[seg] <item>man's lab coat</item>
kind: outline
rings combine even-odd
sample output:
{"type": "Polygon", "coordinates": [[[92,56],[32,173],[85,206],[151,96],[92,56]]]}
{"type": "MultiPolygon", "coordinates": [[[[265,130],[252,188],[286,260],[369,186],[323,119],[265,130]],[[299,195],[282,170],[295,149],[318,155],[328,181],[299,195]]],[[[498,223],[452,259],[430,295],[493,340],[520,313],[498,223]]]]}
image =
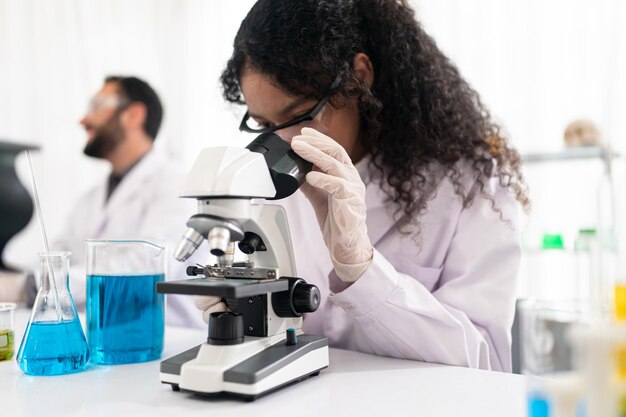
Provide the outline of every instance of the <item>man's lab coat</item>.
{"type": "MultiPolygon", "coordinates": [[[[184,171],[156,151],[152,150],[140,160],[137,165],[125,176],[106,202],[107,182],[103,181],[82,196],[71,211],[66,227],[63,232],[50,246],[55,250],[68,250],[72,252],[70,260],[70,288],[77,305],[83,305],[85,301],[86,284],[85,269],[87,254],[85,240],[90,239],[142,239],[167,244],[167,280],[186,279],[185,267],[199,260],[200,254],[183,264],[173,259],[173,251],[186,228],[185,224],[189,217],[195,213],[196,200],[178,198],[177,189],[184,177],[184,171]]],[[[166,323],[173,325],[206,327],[193,303],[193,297],[167,295],[166,323]]]]}
{"type": "MultiPolygon", "coordinates": [[[[374,251],[373,262],[363,276],[351,286],[344,285],[336,276],[313,210],[303,194],[299,192],[281,202],[287,211],[294,249],[298,276],[319,287],[323,299],[319,310],[305,316],[304,330],[309,333],[327,335],[332,346],[386,356],[478,368],[511,371],[510,330],[513,320],[518,268],[521,256],[517,231],[517,205],[513,195],[499,187],[496,179],[487,183],[488,190],[495,196],[497,206],[502,212],[503,219],[478,192],[472,205],[465,208],[449,180],[445,179],[438,184],[436,196],[420,219],[421,235],[417,243],[414,236],[400,233],[393,215],[393,208],[387,203],[378,178],[370,180],[365,160],[356,165],[366,185],[367,229],[374,251]]],[[[467,191],[476,185],[467,176],[463,181],[467,191]]]]}

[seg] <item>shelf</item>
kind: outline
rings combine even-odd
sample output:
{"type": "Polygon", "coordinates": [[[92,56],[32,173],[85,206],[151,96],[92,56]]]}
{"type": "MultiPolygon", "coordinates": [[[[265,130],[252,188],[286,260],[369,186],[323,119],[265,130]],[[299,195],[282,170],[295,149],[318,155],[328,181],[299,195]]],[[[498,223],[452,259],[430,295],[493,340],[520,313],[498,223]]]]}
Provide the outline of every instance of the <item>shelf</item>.
{"type": "MultiPolygon", "coordinates": [[[[590,146],[588,147],[583,147],[566,149],[561,151],[550,152],[530,153],[522,155],[522,160],[526,163],[541,163],[559,161],[584,160],[593,159],[604,159],[606,156],[606,148],[599,146],[590,146]]],[[[617,153],[613,153],[613,158],[619,158],[622,156],[617,153]]]]}

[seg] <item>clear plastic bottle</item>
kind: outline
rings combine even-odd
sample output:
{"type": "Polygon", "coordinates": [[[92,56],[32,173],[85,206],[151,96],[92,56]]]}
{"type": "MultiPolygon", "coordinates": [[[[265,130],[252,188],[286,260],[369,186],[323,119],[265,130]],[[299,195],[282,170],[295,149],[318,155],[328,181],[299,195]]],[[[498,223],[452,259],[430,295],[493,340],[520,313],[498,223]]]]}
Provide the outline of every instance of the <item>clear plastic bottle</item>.
{"type": "Polygon", "coordinates": [[[548,302],[555,304],[570,304],[575,296],[576,276],[573,266],[572,252],[566,250],[563,239],[561,234],[551,234],[547,233],[543,235],[541,249],[538,254],[537,267],[533,279],[534,282],[531,296],[539,301],[548,302]]]}
{"type": "Polygon", "coordinates": [[[89,351],[87,343],[69,287],[69,262],[70,252],[39,253],[41,266],[41,278],[40,287],[18,352],[17,361],[23,372],[32,375],[58,375],[79,372],[85,369],[89,359],[89,351]]]}

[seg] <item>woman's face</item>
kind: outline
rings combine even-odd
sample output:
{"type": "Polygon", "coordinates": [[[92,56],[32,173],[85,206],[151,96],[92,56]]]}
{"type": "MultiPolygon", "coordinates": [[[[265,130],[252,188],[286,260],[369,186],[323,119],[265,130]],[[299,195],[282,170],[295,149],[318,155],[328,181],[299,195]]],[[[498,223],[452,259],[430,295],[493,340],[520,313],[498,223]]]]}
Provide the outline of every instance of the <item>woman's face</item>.
{"type": "MultiPolygon", "coordinates": [[[[318,100],[294,96],[277,87],[270,82],[267,76],[256,71],[247,69],[242,72],[240,81],[241,89],[250,115],[258,124],[268,127],[279,125],[290,121],[308,112],[317,104],[318,100]]],[[[339,107],[334,107],[328,102],[313,122],[305,122],[296,126],[277,131],[275,132],[288,141],[293,137],[299,134],[302,127],[307,126],[315,128],[333,139],[344,147],[354,163],[358,162],[364,154],[358,139],[359,135],[359,114],[356,100],[344,100],[339,107]]]]}

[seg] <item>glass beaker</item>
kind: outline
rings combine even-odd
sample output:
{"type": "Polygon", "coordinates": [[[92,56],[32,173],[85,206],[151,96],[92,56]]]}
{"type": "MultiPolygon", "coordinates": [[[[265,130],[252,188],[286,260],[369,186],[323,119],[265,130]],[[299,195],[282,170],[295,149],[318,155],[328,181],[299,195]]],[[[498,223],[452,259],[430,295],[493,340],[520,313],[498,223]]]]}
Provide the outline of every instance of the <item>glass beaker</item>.
{"type": "Polygon", "coordinates": [[[519,303],[519,315],[521,335],[521,365],[522,373],[526,375],[528,413],[529,417],[545,417],[559,414],[558,410],[583,408],[581,393],[581,383],[573,368],[572,347],[567,335],[572,328],[588,318],[576,302],[560,302],[528,299],[519,303]]]}
{"type": "Polygon", "coordinates": [[[120,364],[142,362],[159,358],[162,352],[164,335],[164,296],[156,293],[156,283],[165,280],[166,262],[166,251],[164,246],[141,240],[87,240],[87,302],[86,306],[87,334],[93,362],[103,364],[120,364]]]}
{"type": "Polygon", "coordinates": [[[529,299],[520,303],[519,307],[522,342],[521,350],[522,354],[521,363],[522,373],[528,375],[543,375],[572,370],[572,356],[571,347],[566,335],[571,326],[581,321],[581,314],[578,310],[576,305],[568,303],[562,304],[551,302],[529,299]]]}
{"type": "Polygon", "coordinates": [[[70,252],[50,252],[48,253],[39,253],[41,270],[40,287],[18,353],[17,360],[21,369],[26,373],[32,375],[57,375],[78,372],[84,370],[89,358],[89,350],[69,287],[69,262],[70,252]]]}
{"type": "Polygon", "coordinates": [[[16,303],[0,303],[0,361],[10,360],[14,354],[14,311],[16,307],[16,303]]]}

